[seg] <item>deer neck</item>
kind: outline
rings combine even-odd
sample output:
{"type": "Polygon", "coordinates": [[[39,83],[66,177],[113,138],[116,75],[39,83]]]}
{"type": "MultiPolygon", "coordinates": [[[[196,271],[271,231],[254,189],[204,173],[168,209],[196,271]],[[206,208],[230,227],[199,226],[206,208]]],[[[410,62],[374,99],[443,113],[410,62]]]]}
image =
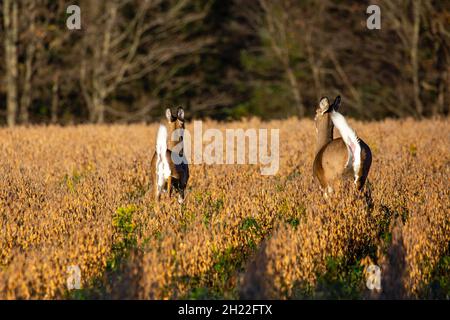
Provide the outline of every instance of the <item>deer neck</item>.
{"type": "Polygon", "coordinates": [[[321,120],[317,122],[317,138],[316,155],[321,149],[321,148],[333,140],[333,129],[334,127],[329,114],[325,114],[321,120]]]}
{"type": "MultiPolygon", "coordinates": [[[[181,156],[184,152],[184,141],[182,140],[172,140],[172,136],[175,129],[171,130],[170,129],[170,133],[168,137],[167,145],[167,149],[172,152],[172,151],[176,152],[181,156]]],[[[174,137],[174,139],[177,139],[177,137],[174,137]]]]}

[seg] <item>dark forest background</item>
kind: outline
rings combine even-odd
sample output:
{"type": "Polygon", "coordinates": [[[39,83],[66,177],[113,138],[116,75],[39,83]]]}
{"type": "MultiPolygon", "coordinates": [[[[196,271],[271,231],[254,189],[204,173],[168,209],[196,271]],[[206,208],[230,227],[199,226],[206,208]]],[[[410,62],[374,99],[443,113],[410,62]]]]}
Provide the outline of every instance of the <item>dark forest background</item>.
{"type": "Polygon", "coordinates": [[[266,119],[291,116],[312,117],[317,102],[321,96],[342,95],[345,114],[362,119],[381,119],[387,117],[423,117],[447,115],[449,110],[450,1],[412,0],[375,1],[305,0],[147,0],[74,1],[54,0],[2,0],[0,4],[0,124],[55,123],[59,124],[152,121],[160,118],[164,107],[183,105],[189,117],[209,117],[226,121],[254,115],[266,119]],[[71,3],[81,7],[81,30],[68,30],[66,26],[67,8],[71,3]],[[381,30],[370,30],[366,28],[367,8],[372,3],[381,7],[381,30]]]}

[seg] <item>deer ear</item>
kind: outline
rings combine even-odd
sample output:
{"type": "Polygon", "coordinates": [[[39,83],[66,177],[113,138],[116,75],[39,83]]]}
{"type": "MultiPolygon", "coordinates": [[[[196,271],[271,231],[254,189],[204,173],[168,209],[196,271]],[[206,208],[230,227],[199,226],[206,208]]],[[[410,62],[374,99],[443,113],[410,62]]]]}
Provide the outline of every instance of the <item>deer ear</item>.
{"type": "Polygon", "coordinates": [[[184,109],[182,107],[178,107],[177,114],[177,118],[180,120],[184,120],[184,109]]]}
{"type": "Polygon", "coordinates": [[[172,114],[170,108],[167,108],[165,114],[166,118],[170,123],[172,120],[172,114]]]}
{"type": "Polygon", "coordinates": [[[322,99],[321,97],[319,104],[319,108],[318,112],[320,112],[322,114],[326,113],[330,107],[328,98],[327,97],[323,97],[322,99]]]}
{"type": "Polygon", "coordinates": [[[341,102],[341,98],[339,94],[335,99],[335,100],[332,105],[332,109],[336,111],[337,111],[339,107],[341,102]]]}

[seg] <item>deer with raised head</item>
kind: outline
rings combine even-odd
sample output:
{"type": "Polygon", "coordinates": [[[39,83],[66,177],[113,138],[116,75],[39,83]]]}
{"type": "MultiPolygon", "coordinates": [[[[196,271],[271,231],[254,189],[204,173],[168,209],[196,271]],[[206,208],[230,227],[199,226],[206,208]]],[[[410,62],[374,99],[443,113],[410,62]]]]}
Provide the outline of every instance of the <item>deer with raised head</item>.
{"type": "Polygon", "coordinates": [[[155,199],[159,202],[162,191],[166,191],[170,198],[173,188],[178,192],[178,203],[183,203],[185,199],[185,191],[189,177],[189,168],[184,154],[183,141],[183,137],[185,125],[184,112],[183,108],[179,107],[175,115],[172,112],[168,107],[165,114],[167,120],[166,124],[160,124],[157,134],[155,151],[151,161],[151,166],[153,185],[155,189],[155,199]]]}
{"type": "Polygon", "coordinates": [[[370,148],[363,140],[358,137],[353,129],[348,124],[343,115],[337,112],[341,99],[338,95],[331,106],[327,97],[325,97],[320,100],[315,117],[315,123],[317,135],[317,141],[316,154],[313,165],[313,175],[318,180],[326,198],[333,192],[335,183],[343,179],[348,178],[352,179],[356,188],[360,190],[364,187],[370,168],[372,160],[372,156],[370,148]],[[342,137],[333,140],[333,130],[335,126],[342,137]]]}

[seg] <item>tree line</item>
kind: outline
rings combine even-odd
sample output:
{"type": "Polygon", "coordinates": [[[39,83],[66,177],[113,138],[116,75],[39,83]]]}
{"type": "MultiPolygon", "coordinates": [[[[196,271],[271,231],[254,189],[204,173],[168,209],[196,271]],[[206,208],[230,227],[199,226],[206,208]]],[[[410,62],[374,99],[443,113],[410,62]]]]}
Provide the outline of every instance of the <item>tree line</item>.
{"type": "Polygon", "coordinates": [[[9,126],[33,123],[50,123],[57,124],[153,121],[160,118],[161,112],[166,106],[183,105],[190,117],[208,117],[224,120],[255,116],[267,119],[291,116],[310,117],[320,96],[341,94],[346,114],[363,119],[381,119],[387,117],[422,117],[448,115],[449,104],[450,2],[426,0],[367,1],[309,0],[115,0],[108,1],[25,0],[1,0],[0,37],[0,123],[9,126]],[[372,4],[380,6],[381,30],[369,30],[366,25],[367,7],[372,4]],[[69,30],[66,26],[67,8],[74,4],[80,6],[81,30],[69,30]]]}

